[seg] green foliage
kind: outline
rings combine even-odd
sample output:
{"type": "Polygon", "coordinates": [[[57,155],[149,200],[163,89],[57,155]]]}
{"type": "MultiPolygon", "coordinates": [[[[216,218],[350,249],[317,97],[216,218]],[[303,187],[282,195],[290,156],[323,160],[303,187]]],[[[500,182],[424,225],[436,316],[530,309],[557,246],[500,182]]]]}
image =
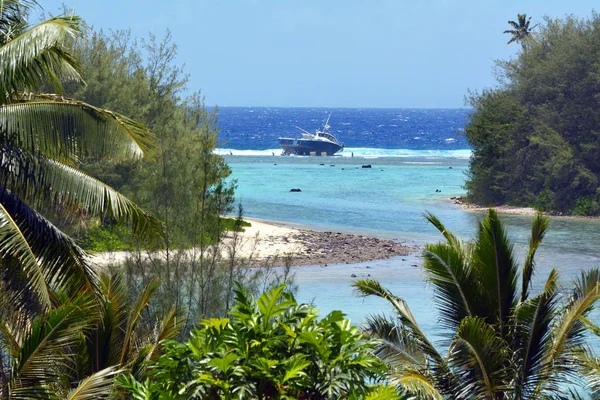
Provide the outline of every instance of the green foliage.
{"type": "Polygon", "coordinates": [[[426,217],[445,238],[445,242],[427,245],[424,254],[424,268],[427,279],[433,288],[444,336],[449,346],[444,356],[437,352],[420,328],[405,303],[374,280],[360,280],[353,285],[360,296],[378,296],[390,302],[396,313],[396,320],[374,315],[369,319],[366,331],[382,340],[376,354],[389,365],[388,379],[398,385],[406,395],[434,399],[522,399],[567,398],[573,386],[582,389],[579,375],[586,370],[594,383],[598,381],[598,363],[586,349],[586,317],[600,298],[600,272],[597,268],[581,274],[569,291],[559,287],[557,270],[552,270],[539,293],[531,294],[532,278],[535,271],[534,257],[548,227],[548,221],[540,215],[533,221],[528,253],[522,268],[517,265],[511,244],[497,214],[491,209],[480,225],[474,241],[464,243],[448,232],[441,222],[429,213],[426,217]]]}
{"type": "Polygon", "coordinates": [[[125,227],[119,226],[104,226],[97,226],[89,229],[81,240],[81,244],[84,249],[91,252],[109,252],[118,251],[133,250],[134,248],[131,243],[127,243],[130,236],[128,231],[125,227]]]}
{"type": "MultiPolygon", "coordinates": [[[[515,38],[524,45],[515,59],[496,63],[501,85],[497,88],[470,95],[469,100],[474,109],[464,133],[474,150],[466,187],[470,201],[486,205],[510,204],[520,206],[533,206],[545,211],[593,215],[600,213],[596,198],[600,183],[600,100],[597,95],[600,88],[600,16],[594,12],[589,19],[583,20],[570,16],[560,19],[546,19],[533,36],[515,38]]],[[[524,14],[520,16],[513,34],[529,23],[524,14]]]]}
{"type": "MultiPolygon", "coordinates": [[[[94,253],[99,252],[130,251],[135,250],[135,244],[131,239],[130,231],[127,227],[120,225],[113,225],[106,224],[89,228],[83,235],[80,241],[83,249],[94,253]]],[[[222,228],[225,232],[237,230],[243,230],[243,227],[248,227],[252,225],[246,221],[235,222],[237,219],[221,217],[220,219],[222,228]]],[[[206,238],[207,242],[210,240],[206,238]]]]}
{"type": "Polygon", "coordinates": [[[220,216],[233,212],[233,191],[236,183],[226,181],[231,172],[221,156],[214,153],[217,143],[217,110],[207,111],[200,93],[195,93],[188,97],[181,97],[188,80],[182,69],[175,64],[177,51],[169,32],[160,40],[153,36],[139,42],[131,38],[129,31],[120,31],[109,35],[93,31],[88,39],[75,42],[74,52],[81,61],[81,67],[86,77],[87,86],[68,85],[67,91],[72,95],[105,107],[109,107],[132,116],[145,123],[156,133],[159,146],[152,163],[145,161],[118,163],[100,163],[85,159],[82,168],[102,178],[130,196],[161,219],[165,233],[164,241],[155,245],[165,250],[194,247],[218,241],[218,236],[229,229],[220,216]]]}
{"type": "Polygon", "coordinates": [[[229,231],[243,231],[244,226],[245,227],[251,227],[251,223],[243,220],[238,222],[235,218],[221,218],[221,223],[224,230],[229,231]]]}
{"type": "Polygon", "coordinates": [[[360,334],[340,311],[334,311],[322,319],[318,319],[316,310],[305,304],[298,304],[291,294],[284,292],[285,287],[281,286],[264,293],[256,300],[245,290],[239,287],[235,293],[235,302],[228,318],[215,318],[204,320],[185,343],[171,342],[165,343],[166,353],[152,366],[151,378],[142,383],[124,377],[121,382],[132,394],[134,398],[145,399],[244,399],[249,398],[272,399],[324,399],[395,398],[395,396],[379,397],[395,392],[386,387],[372,387],[367,381],[380,380],[384,369],[382,364],[372,353],[374,343],[360,334]]]}
{"type": "Polygon", "coordinates": [[[530,28],[531,17],[527,18],[526,14],[517,14],[517,21],[508,21],[508,23],[513,29],[504,31],[504,34],[511,34],[511,39],[506,44],[510,44],[514,42],[520,42],[524,48],[526,41],[531,37],[531,30],[538,26],[536,25],[530,28]]]}

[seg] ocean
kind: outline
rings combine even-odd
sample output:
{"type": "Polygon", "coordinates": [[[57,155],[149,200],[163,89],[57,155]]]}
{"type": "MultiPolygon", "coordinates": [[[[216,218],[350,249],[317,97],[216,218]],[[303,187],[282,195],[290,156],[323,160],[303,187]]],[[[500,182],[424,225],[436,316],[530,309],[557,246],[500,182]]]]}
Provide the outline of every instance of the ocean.
{"type": "MultiPolygon", "coordinates": [[[[313,108],[245,108],[225,107],[218,110],[220,148],[216,151],[223,155],[232,170],[231,179],[237,182],[236,198],[243,206],[245,216],[313,229],[369,235],[419,246],[440,241],[442,236],[423,219],[423,212],[430,212],[439,217],[446,227],[464,239],[472,237],[483,213],[464,211],[449,198],[465,194],[464,186],[471,152],[463,132],[470,111],[459,109],[335,109],[313,108]],[[299,127],[308,131],[319,129],[330,113],[332,132],[346,146],[341,154],[329,157],[282,156],[276,139],[281,136],[300,137],[299,127]],[[290,192],[290,188],[300,188],[302,192],[290,192]]],[[[423,280],[421,255],[417,252],[408,256],[357,264],[299,267],[295,269],[299,301],[314,303],[323,314],[338,308],[359,325],[370,313],[387,314],[391,312],[385,303],[376,299],[361,299],[352,295],[352,275],[376,279],[393,292],[407,301],[424,330],[436,340],[441,338],[431,289],[423,280]]],[[[542,285],[552,268],[557,268],[566,288],[580,271],[600,265],[600,220],[552,217],[550,230],[538,253],[534,289],[542,285]]],[[[519,257],[522,261],[528,243],[531,217],[504,215],[503,219],[519,257]]],[[[600,314],[594,313],[593,320],[600,322],[600,314]]]]}

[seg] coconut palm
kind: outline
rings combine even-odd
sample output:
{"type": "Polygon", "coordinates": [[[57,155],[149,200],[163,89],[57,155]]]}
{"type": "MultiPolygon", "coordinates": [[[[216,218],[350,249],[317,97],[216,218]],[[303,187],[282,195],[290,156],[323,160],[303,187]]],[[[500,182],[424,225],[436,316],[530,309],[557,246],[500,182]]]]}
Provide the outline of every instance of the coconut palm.
{"type": "Polygon", "coordinates": [[[132,202],[108,186],[76,168],[85,159],[115,160],[146,155],[154,146],[153,137],[146,127],[120,114],[60,96],[61,80],[83,81],[79,73],[79,65],[67,50],[68,42],[82,37],[83,24],[78,16],[53,17],[36,25],[29,25],[25,18],[29,9],[37,4],[31,0],[3,0],[0,4],[0,244],[0,271],[7,290],[20,294],[14,300],[32,310],[47,310],[53,303],[54,290],[96,283],[96,275],[86,260],[85,254],[72,239],[56,228],[35,209],[52,204],[85,215],[110,217],[130,223],[135,233],[159,232],[160,224],[132,202]],[[51,85],[59,95],[34,92],[43,85],[51,85]]]}
{"type": "Polygon", "coordinates": [[[512,35],[511,39],[506,44],[510,44],[514,42],[519,42],[524,48],[526,39],[531,36],[531,32],[537,25],[537,24],[530,28],[531,17],[527,18],[526,14],[517,14],[517,21],[508,21],[508,24],[514,29],[506,30],[502,33],[512,35]]]}
{"type": "Polygon", "coordinates": [[[155,295],[158,287],[158,281],[152,281],[142,289],[135,299],[129,299],[129,288],[124,281],[122,273],[114,272],[110,274],[102,273],[99,280],[98,318],[94,322],[86,335],[86,357],[79,361],[84,361],[81,366],[83,374],[93,374],[110,367],[131,372],[136,377],[143,378],[147,361],[156,361],[162,350],[162,341],[168,339],[172,340],[178,335],[185,321],[177,316],[174,308],[168,309],[161,321],[142,317],[144,312],[155,295]]]}
{"type": "MultiPolygon", "coordinates": [[[[114,390],[114,376],[125,371],[143,380],[147,361],[156,360],[162,351],[162,340],[173,339],[179,332],[181,324],[172,310],[160,321],[141,317],[142,313],[152,298],[157,286],[155,282],[147,285],[135,299],[129,299],[127,287],[119,273],[107,274],[102,273],[99,280],[99,293],[83,290],[74,298],[69,298],[64,292],[57,295],[55,306],[29,320],[23,313],[6,311],[5,307],[0,308],[0,398],[13,399],[37,397],[53,399],[76,398],[104,398],[114,390]]],[[[1,297],[0,302],[11,301],[1,297]]]]}
{"type": "Polygon", "coordinates": [[[389,300],[398,315],[396,321],[380,316],[369,318],[367,331],[383,340],[377,354],[391,366],[390,379],[407,393],[433,399],[523,399],[558,398],[568,388],[565,384],[578,382],[579,355],[584,346],[585,318],[600,297],[600,273],[597,268],[581,274],[570,291],[560,291],[558,282],[559,274],[553,269],[538,294],[531,295],[531,284],[535,269],[535,254],[548,228],[548,220],[540,215],[534,218],[528,252],[522,269],[517,266],[511,244],[496,212],[491,209],[481,223],[475,241],[465,243],[449,232],[437,218],[430,214],[425,217],[445,236],[445,242],[427,245],[424,254],[424,267],[427,279],[434,288],[434,297],[440,313],[440,324],[450,345],[444,357],[437,351],[420,328],[404,301],[384,288],[377,281],[361,280],[353,285],[360,296],[374,295],[389,300]]]}

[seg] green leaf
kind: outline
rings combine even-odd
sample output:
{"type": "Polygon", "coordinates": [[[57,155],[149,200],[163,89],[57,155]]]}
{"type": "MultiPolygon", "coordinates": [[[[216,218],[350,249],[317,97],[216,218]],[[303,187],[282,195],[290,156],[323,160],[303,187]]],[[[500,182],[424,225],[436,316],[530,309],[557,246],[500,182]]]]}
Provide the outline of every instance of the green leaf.
{"type": "Polygon", "coordinates": [[[261,313],[261,318],[263,322],[263,326],[266,327],[273,317],[275,317],[283,313],[291,306],[297,304],[293,301],[289,300],[283,300],[282,295],[286,285],[282,285],[262,294],[257,300],[257,304],[261,313]]]}
{"type": "Polygon", "coordinates": [[[97,372],[89,376],[81,381],[76,388],[72,389],[67,395],[66,400],[83,400],[106,399],[112,395],[115,384],[115,376],[120,372],[114,367],[110,367],[97,372]]]}
{"type": "Polygon", "coordinates": [[[55,160],[75,162],[83,158],[120,160],[140,157],[146,154],[152,160],[152,152],[156,146],[154,137],[147,127],[123,115],[78,101],[53,95],[23,94],[18,103],[0,105],[0,127],[5,138],[18,147],[35,154],[39,153],[55,160]]]}
{"type": "Polygon", "coordinates": [[[293,379],[306,376],[306,373],[302,371],[311,365],[311,362],[306,360],[304,355],[298,354],[290,358],[285,364],[285,374],[281,382],[281,383],[285,383],[293,379]]]}
{"type": "Polygon", "coordinates": [[[235,354],[230,353],[222,357],[215,357],[208,361],[208,365],[216,368],[224,373],[228,373],[232,369],[235,364],[237,364],[238,356],[235,354]]]}
{"type": "Polygon", "coordinates": [[[483,319],[476,317],[467,317],[461,323],[457,331],[456,336],[449,350],[449,363],[461,371],[466,384],[461,387],[462,393],[470,397],[495,399],[495,394],[506,389],[502,380],[504,370],[509,354],[506,344],[491,325],[487,324],[483,319]]]}
{"type": "Polygon", "coordinates": [[[0,103],[5,104],[10,101],[10,97],[12,93],[34,88],[49,81],[53,83],[56,89],[60,89],[60,79],[81,80],[78,63],[64,49],[65,42],[70,38],[81,37],[83,24],[78,16],[52,18],[32,27],[28,30],[20,32],[13,38],[0,47],[0,92],[2,97],[0,103]]]}

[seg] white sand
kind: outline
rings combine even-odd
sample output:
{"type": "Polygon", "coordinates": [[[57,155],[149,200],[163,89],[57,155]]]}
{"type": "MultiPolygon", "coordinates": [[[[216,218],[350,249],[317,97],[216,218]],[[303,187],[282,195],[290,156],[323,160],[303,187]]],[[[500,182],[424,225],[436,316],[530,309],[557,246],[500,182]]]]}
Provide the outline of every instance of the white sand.
{"type": "MultiPolygon", "coordinates": [[[[492,207],[500,214],[520,215],[529,216],[533,216],[537,215],[538,211],[536,209],[528,207],[517,207],[505,205],[501,205],[492,207]]],[[[488,212],[489,207],[478,206],[474,205],[466,204],[461,204],[461,208],[466,211],[483,212],[488,212]]]]}
{"type": "MultiPolygon", "coordinates": [[[[245,218],[244,219],[253,225],[250,227],[245,227],[243,232],[237,233],[237,240],[233,232],[228,232],[221,247],[221,253],[225,258],[232,247],[235,240],[237,241],[236,252],[236,257],[241,258],[251,258],[257,260],[262,260],[275,257],[280,257],[290,254],[298,254],[306,250],[305,246],[292,237],[300,232],[300,230],[287,226],[245,218]]],[[[104,266],[108,264],[122,263],[130,253],[122,251],[116,252],[98,253],[90,257],[91,262],[97,265],[104,266]]],[[[197,252],[195,249],[185,251],[190,255],[197,252]]]]}

